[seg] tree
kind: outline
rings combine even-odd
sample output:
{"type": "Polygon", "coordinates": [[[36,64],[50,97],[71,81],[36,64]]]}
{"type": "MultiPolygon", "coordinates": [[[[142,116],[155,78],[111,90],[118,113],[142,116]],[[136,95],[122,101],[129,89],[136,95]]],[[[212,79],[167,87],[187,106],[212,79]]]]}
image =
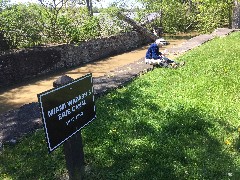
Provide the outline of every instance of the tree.
{"type": "Polygon", "coordinates": [[[233,9],[232,24],[232,28],[235,29],[239,29],[240,27],[240,2],[238,0],[234,0],[233,5],[233,9]]]}
{"type": "MultiPolygon", "coordinates": [[[[90,16],[93,16],[93,0],[85,0],[88,11],[90,16]]],[[[96,0],[96,3],[102,1],[100,0],[96,0]]]]}
{"type": "MultiPolygon", "coordinates": [[[[49,38],[51,38],[55,41],[59,41],[57,40],[62,36],[60,35],[57,27],[57,23],[59,16],[59,14],[62,9],[67,6],[68,0],[38,0],[43,7],[45,7],[45,14],[50,21],[50,26],[45,28],[49,30],[46,36],[49,38]]],[[[48,23],[45,23],[45,27],[46,25],[48,23]]]]}
{"type": "Polygon", "coordinates": [[[236,20],[239,15],[239,10],[237,10],[239,5],[239,0],[235,0],[235,15],[234,13],[235,18],[232,19],[232,11],[233,0],[170,0],[172,1],[166,0],[137,0],[143,4],[147,13],[157,12],[162,9],[163,14],[162,19],[162,23],[165,31],[170,33],[190,31],[196,30],[203,33],[210,32],[217,28],[232,24],[232,20],[236,20]]]}
{"type": "Polygon", "coordinates": [[[90,15],[91,16],[93,16],[92,1],[92,0],[86,0],[87,8],[90,15]]]}
{"type": "MultiPolygon", "coordinates": [[[[91,0],[69,0],[72,4],[77,5],[75,4],[82,5],[86,5],[87,8],[90,16],[93,16],[93,2],[95,1],[91,0]]],[[[100,0],[95,0],[96,3],[102,1],[100,0]]]]}

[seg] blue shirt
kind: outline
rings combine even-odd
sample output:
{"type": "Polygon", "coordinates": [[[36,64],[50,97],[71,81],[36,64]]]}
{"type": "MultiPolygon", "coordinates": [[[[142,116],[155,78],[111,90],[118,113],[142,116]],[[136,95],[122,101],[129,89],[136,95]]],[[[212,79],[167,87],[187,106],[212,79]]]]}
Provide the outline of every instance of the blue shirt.
{"type": "Polygon", "coordinates": [[[156,43],[152,43],[154,44],[151,44],[147,51],[146,56],[145,58],[148,59],[160,59],[160,57],[162,54],[163,53],[159,52],[159,48],[157,44],[156,43]]]}

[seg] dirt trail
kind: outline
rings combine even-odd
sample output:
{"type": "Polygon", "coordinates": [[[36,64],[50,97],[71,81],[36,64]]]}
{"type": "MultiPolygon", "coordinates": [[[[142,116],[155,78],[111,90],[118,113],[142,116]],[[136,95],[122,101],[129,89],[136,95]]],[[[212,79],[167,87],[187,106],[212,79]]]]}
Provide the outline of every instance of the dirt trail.
{"type": "MultiPolygon", "coordinates": [[[[149,46],[145,46],[132,51],[104,59],[83,65],[77,68],[71,69],[64,72],[59,73],[49,76],[47,76],[30,81],[10,87],[1,90],[0,95],[0,114],[8,111],[12,109],[18,108],[23,105],[33,102],[37,102],[37,94],[43,92],[52,88],[52,84],[56,79],[62,75],[67,75],[75,79],[80,77],[88,73],[92,73],[93,77],[98,77],[103,76],[113,70],[119,67],[126,65],[135,61],[145,56],[146,51],[149,46]]],[[[186,39],[177,40],[169,39],[170,45],[166,46],[162,50],[174,47],[179,45],[186,41],[186,39]]],[[[168,56],[172,58],[174,56],[168,56]]]]}

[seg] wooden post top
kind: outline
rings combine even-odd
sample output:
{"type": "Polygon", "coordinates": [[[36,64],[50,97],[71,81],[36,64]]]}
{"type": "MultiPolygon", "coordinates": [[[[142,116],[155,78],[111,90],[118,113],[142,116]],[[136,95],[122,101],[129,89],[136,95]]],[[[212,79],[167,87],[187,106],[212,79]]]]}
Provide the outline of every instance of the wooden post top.
{"type": "Polygon", "coordinates": [[[55,88],[68,83],[74,80],[74,79],[66,75],[64,75],[58,78],[58,79],[53,82],[53,87],[55,87],[55,88]]]}

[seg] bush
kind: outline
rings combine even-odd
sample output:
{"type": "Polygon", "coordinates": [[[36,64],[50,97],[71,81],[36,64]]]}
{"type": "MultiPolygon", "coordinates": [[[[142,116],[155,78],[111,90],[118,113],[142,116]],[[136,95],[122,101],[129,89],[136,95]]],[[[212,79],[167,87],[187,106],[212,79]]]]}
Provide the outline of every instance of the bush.
{"type": "Polygon", "coordinates": [[[23,4],[18,4],[20,5],[14,5],[3,10],[0,14],[0,23],[1,25],[0,30],[4,32],[4,36],[10,41],[9,44],[11,48],[24,47],[34,46],[40,44],[42,41],[41,32],[43,31],[43,27],[40,22],[39,19],[39,15],[38,11],[40,8],[39,6],[32,4],[28,6],[23,4]]]}
{"type": "Polygon", "coordinates": [[[44,7],[38,4],[17,4],[4,9],[0,14],[0,25],[1,23],[0,31],[4,33],[4,37],[9,40],[10,48],[19,48],[35,46],[44,44],[55,43],[78,43],[86,40],[95,39],[101,36],[107,36],[114,35],[119,33],[128,31],[131,28],[126,24],[116,18],[113,18],[109,15],[105,13],[98,16],[90,16],[87,9],[82,7],[60,8],[58,10],[44,7]]]}
{"type": "Polygon", "coordinates": [[[170,33],[183,32],[193,31],[197,30],[199,32],[212,32],[216,28],[221,27],[226,25],[231,18],[232,5],[230,0],[212,1],[183,1],[179,2],[179,1],[158,0],[154,1],[144,0],[140,0],[145,6],[145,15],[154,12],[158,12],[162,11],[162,16],[161,20],[157,21],[156,22],[155,26],[163,26],[166,32],[170,33]]]}

